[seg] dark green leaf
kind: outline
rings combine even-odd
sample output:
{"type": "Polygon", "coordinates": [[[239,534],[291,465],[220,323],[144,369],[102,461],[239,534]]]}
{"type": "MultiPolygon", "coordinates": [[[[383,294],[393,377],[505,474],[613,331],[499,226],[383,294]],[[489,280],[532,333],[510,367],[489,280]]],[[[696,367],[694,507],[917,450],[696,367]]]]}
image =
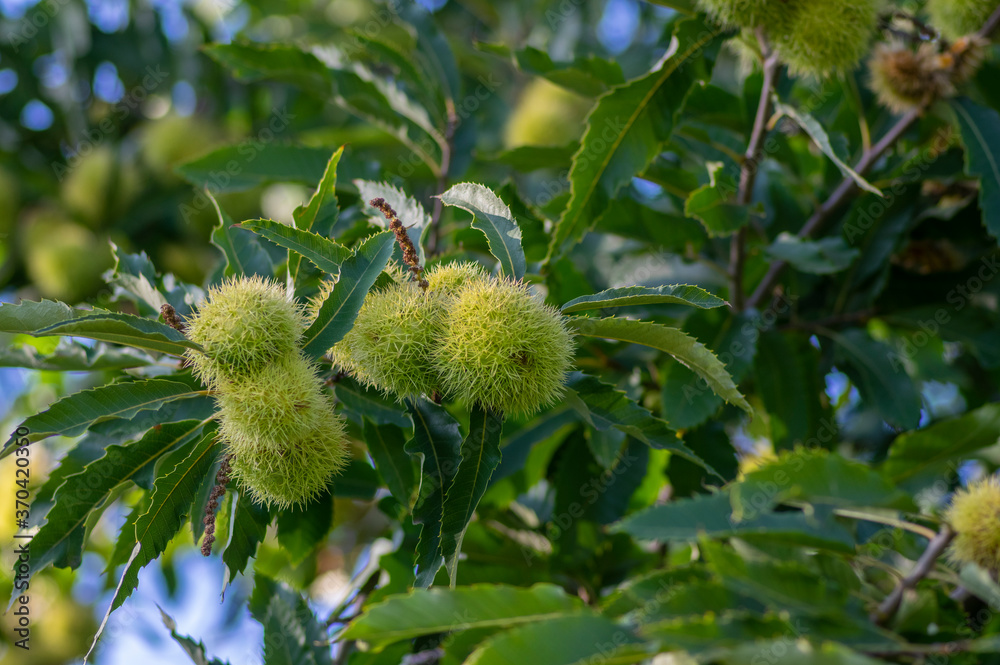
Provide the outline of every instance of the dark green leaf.
{"type": "Polygon", "coordinates": [[[323,355],[350,330],[368,292],[385,267],[392,253],[395,240],[391,232],[386,231],[371,237],[357,249],[356,253],[341,265],[340,277],[333,291],[321,307],[314,323],[308,328],[303,337],[302,349],[313,358],[323,355]]]}
{"type": "Polygon", "coordinates": [[[741,521],[734,516],[729,499],[724,493],[685,499],[654,507],[628,517],[611,527],[613,531],[625,532],[640,540],[654,540],[662,542],[692,542],[703,536],[717,538],[762,536],[773,541],[819,547],[848,552],[854,552],[854,541],[848,532],[836,523],[800,512],[760,513],[741,521]]]}
{"type": "Polygon", "coordinates": [[[267,508],[254,502],[245,492],[231,492],[232,496],[229,523],[229,534],[222,556],[225,568],[222,592],[223,594],[235,575],[243,572],[250,558],[254,556],[258,546],[264,538],[272,516],[267,508]]]}
{"type": "Polygon", "coordinates": [[[666,352],[704,379],[719,396],[739,407],[752,416],[753,410],[736,387],[725,367],[713,353],[702,344],[679,330],[650,322],[611,318],[601,319],[575,318],[570,320],[570,327],[582,335],[641,344],[666,352]]]}
{"type": "Polygon", "coordinates": [[[211,237],[212,243],[222,251],[226,259],[226,266],[224,272],[225,277],[258,275],[267,278],[272,278],[275,273],[275,267],[270,256],[261,244],[260,239],[250,231],[238,227],[216,201],[207,187],[204,192],[214,206],[220,222],[213,230],[211,237]]]}
{"type": "MultiPolygon", "coordinates": [[[[755,360],[757,388],[769,415],[772,442],[775,449],[791,449],[797,445],[831,444],[837,430],[836,423],[824,419],[821,403],[825,386],[816,368],[820,365],[819,355],[805,337],[768,330],[762,332],[758,339],[755,360]],[[825,441],[817,439],[824,435],[825,441]]],[[[833,414],[825,414],[831,419],[833,414]]]]}
{"type": "Polygon", "coordinates": [[[418,400],[409,404],[409,411],[414,427],[414,437],[406,444],[405,451],[419,460],[421,474],[418,498],[414,506],[412,517],[414,523],[422,525],[417,551],[417,575],[415,585],[419,587],[429,587],[444,561],[441,552],[441,530],[446,489],[452,485],[461,460],[462,439],[457,421],[442,407],[424,400],[418,400]]]}
{"type": "Polygon", "coordinates": [[[710,179],[708,183],[691,192],[685,203],[684,210],[685,215],[699,220],[704,226],[710,236],[726,236],[745,226],[750,220],[751,208],[733,202],[739,189],[734,175],[726,171],[725,164],[721,162],[711,162],[707,164],[710,179]]]}
{"type": "Polygon", "coordinates": [[[312,186],[321,180],[330,157],[329,149],[292,145],[273,142],[249,147],[242,144],[219,148],[177,167],[176,171],[195,186],[206,189],[215,195],[246,190],[271,182],[293,182],[312,186]]]}
{"type": "Polygon", "coordinates": [[[457,580],[457,568],[463,539],[470,520],[487,488],[490,478],[500,462],[501,454],[499,446],[503,423],[503,415],[475,406],[470,413],[470,430],[461,447],[461,462],[447,490],[442,509],[441,536],[441,549],[453,588],[457,580]]]}
{"type": "Polygon", "coordinates": [[[140,554],[132,560],[126,569],[111,605],[112,611],[120,606],[137,586],[139,570],[162,553],[170,541],[181,528],[188,515],[192,497],[215,461],[218,450],[216,443],[217,433],[215,427],[210,427],[194,445],[181,447],[164,459],[161,468],[162,475],[155,481],[148,510],[137,519],[135,524],[136,540],[140,547],[140,554]]]}
{"type": "Polygon", "coordinates": [[[563,305],[561,309],[564,314],[587,310],[649,304],[679,304],[705,309],[720,307],[726,305],[725,301],[698,287],[687,285],[668,285],[657,287],[649,287],[635,286],[610,289],[591,295],[579,297],[563,305]]]}
{"type": "Polygon", "coordinates": [[[592,56],[588,58],[581,58],[571,63],[554,63],[548,53],[539,49],[529,46],[515,52],[506,45],[480,43],[475,46],[480,50],[509,59],[522,71],[531,75],[544,77],[553,83],[581,95],[595,97],[607,91],[610,87],[624,83],[621,67],[617,63],[592,56]]]}
{"type": "Polygon", "coordinates": [[[392,424],[402,428],[409,428],[412,424],[406,413],[397,402],[388,399],[379,392],[365,387],[349,377],[344,377],[336,383],[335,388],[336,397],[348,409],[357,415],[358,424],[363,424],[363,417],[370,418],[376,425],[392,424]]]}
{"type": "MultiPolygon", "coordinates": [[[[582,665],[593,662],[622,662],[615,660],[615,654],[628,645],[638,643],[639,639],[629,630],[600,615],[592,614],[580,614],[552,619],[519,626],[496,635],[485,642],[464,662],[468,665],[509,665],[513,663],[544,663],[548,665],[582,665]]],[[[646,655],[633,661],[629,660],[624,662],[639,662],[645,659],[646,655]]]]}
{"type": "Polygon", "coordinates": [[[575,371],[568,376],[567,387],[570,392],[569,403],[593,426],[599,429],[615,428],[642,441],[653,448],[669,450],[711,471],[711,467],[688,448],[667,423],[652,416],[650,412],[611,385],[601,382],[597,378],[575,371]]]}
{"type": "Polygon", "coordinates": [[[331,651],[326,631],[302,596],[282,583],[256,572],[253,591],[249,604],[251,615],[264,626],[264,662],[268,665],[332,665],[331,651]]]}
{"type": "Polygon", "coordinates": [[[880,474],[869,466],[820,449],[808,448],[784,455],[747,474],[730,488],[730,497],[735,519],[742,519],[789,500],[813,502],[843,506],[880,507],[916,511],[916,507],[908,495],[893,486],[880,474]]]}
{"type": "Polygon", "coordinates": [[[125,445],[110,445],[104,456],[89,464],[79,473],[69,476],[55,494],[56,503],[49,512],[46,522],[32,540],[32,571],[37,572],[50,562],[59,567],[78,567],[82,559],[83,533],[85,523],[89,515],[116,486],[153,467],[159,457],[171,450],[188,442],[200,432],[205,423],[200,421],[186,421],[164,425],[146,434],[141,440],[125,445]]]}
{"type": "Polygon", "coordinates": [[[314,233],[326,237],[336,222],[339,212],[338,201],[336,196],[337,168],[343,153],[344,146],[340,146],[330,157],[318,186],[307,204],[296,208],[293,212],[293,218],[297,229],[314,233]]]}
{"type": "Polygon", "coordinates": [[[304,507],[295,506],[279,512],[277,518],[277,537],[280,544],[289,555],[292,564],[297,565],[320,546],[333,526],[334,511],[333,498],[329,488],[304,507]]]}
{"type": "Polygon", "coordinates": [[[406,437],[402,429],[394,424],[388,423],[379,425],[366,416],[363,420],[365,443],[379,473],[392,495],[406,508],[410,509],[415,498],[414,493],[416,489],[416,475],[414,471],[414,461],[404,449],[406,437]]]}
{"type": "Polygon", "coordinates": [[[960,416],[935,423],[920,430],[903,433],[892,443],[888,457],[882,466],[882,471],[897,484],[935,477],[950,470],[957,474],[959,461],[985,448],[995,445],[1000,437],[1000,404],[992,403],[960,416]]]}
{"type": "Polygon", "coordinates": [[[716,30],[696,19],[680,22],[675,37],[679,40],[674,54],[651,73],[615,88],[600,97],[587,119],[587,128],[570,172],[571,198],[553,233],[547,263],[557,258],[567,244],[578,242],[604,212],[619,191],[650,164],[672,133],[676,116],[692,86],[710,75],[719,43],[716,30]]]}
{"type": "Polygon", "coordinates": [[[162,323],[132,315],[108,312],[81,317],[36,330],[32,335],[42,337],[51,335],[84,337],[178,356],[183,355],[186,349],[201,349],[198,345],[188,340],[182,333],[162,323]]]}
{"type": "Polygon", "coordinates": [[[84,371],[113,370],[147,366],[155,362],[151,357],[140,351],[129,348],[115,348],[102,343],[87,346],[69,338],[60,340],[53,353],[43,354],[31,345],[13,346],[0,350],[0,367],[20,367],[29,369],[53,371],[84,371]]]}
{"type": "Polygon", "coordinates": [[[825,238],[814,241],[803,240],[787,232],[782,232],[767,249],[768,254],[773,258],[785,261],[797,270],[812,274],[833,274],[846,269],[860,254],[860,250],[848,247],[842,237],[825,238]]]}
{"type": "MultiPolygon", "coordinates": [[[[80,435],[94,423],[116,418],[131,418],[142,411],[156,411],[169,402],[207,394],[204,390],[194,390],[186,383],[158,378],[127,383],[111,384],[94,389],[81,391],[60,399],[46,410],[25,420],[19,427],[27,429],[31,432],[24,437],[33,442],[52,436],[65,436],[70,437],[80,435]]],[[[13,448],[13,438],[8,442],[0,456],[7,456],[13,448]]]]}
{"type": "Polygon", "coordinates": [[[333,241],[306,230],[301,230],[272,220],[258,219],[241,222],[237,226],[251,231],[283,247],[299,254],[313,263],[318,268],[329,275],[337,275],[344,261],[351,257],[351,250],[333,241]]]}
{"type": "Polygon", "coordinates": [[[883,418],[894,426],[906,429],[913,429],[919,424],[922,402],[919,392],[904,368],[891,362],[892,348],[885,344],[874,340],[863,330],[852,329],[839,333],[829,333],[837,347],[838,363],[857,388],[864,402],[878,411],[883,418]]]}
{"type": "Polygon", "coordinates": [[[1000,115],[996,110],[980,106],[965,97],[960,97],[950,101],[958,119],[965,150],[966,172],[970,175],[980,177],[980,189],[979,200],[985,226],[992,236],[1000,239],[1000,136],[997,131],[1000,126],[1000,115]]]}
{"type": "Polygon", "coordinates": [[[502,274],[517,280],[522,279],[526,270],[526,263],[521,243],[522,234],[508,207],[489,189],[482,185],[471,183],[463,183],[454,186],[439,196],[444,204],[461,208],[471,213],[473,217],[472,227],[483,232],[487,239],[492,254],[499,262],[502,274]]]}
{"type": "Polygon", "coordinates": [[[466,630],[484,627],[500,627],[505,628],[581,613],[583,605],[579,599],[569,596],[559,587],[549,584],[541,584],[526,588],[495,585],[482,585],[452,589],[416,589],[406,595],[396,595],[372,606],[361,616],[353,621],[341,636],[341,640],[356,640],[365,642],[372,650],[379,651],[391,643],[424,635],[456,630],[466,630]]]}

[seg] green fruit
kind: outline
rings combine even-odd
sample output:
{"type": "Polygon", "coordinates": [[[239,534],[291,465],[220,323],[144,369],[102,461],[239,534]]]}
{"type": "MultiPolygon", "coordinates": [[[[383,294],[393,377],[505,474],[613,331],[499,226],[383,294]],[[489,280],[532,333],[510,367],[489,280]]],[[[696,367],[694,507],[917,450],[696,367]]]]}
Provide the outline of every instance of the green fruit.
{"type": "Polygon", "coordinates": [[[465,401],[507,413],[530,413],[555,402],[561,395],[573,355],[574,342],[560,313],[533,297],[523,284],[506,280],[472,281],[457,294],[448,306],[443,322],[443,334],[434,350],[433,358],[445,393],[456,396],[465,401]]]}
{"type": "Polygon", "coordinates": [[[22,239],[22,250],[28,275],[43,297],[74,303],[83,299],[98,289],[103,282],[102,273],[113,266],[113,258],[107,241],[97,236],[90,230],[66,218],[61,212],[53,210],[36,211],[26,222],[22,239]]]}
{"type": "Polygon", "coordinates": [[[255,502],[282,509],[297,505],[307,504],[324,490],[332,477],[344,467],[349,457],[346,431],[342,419],[334,413],[330,404],[329,416],[322,426],[313,429],[292,440],[267,442],[248,442],[244,445],[234,445],[230,442],[232,477],[247,490],[255,502]]]}
{"type": "Polygon", "coordinates": [[[590,101],[544,79],[537,77],[526,86],[515,109],[509,118],[504,131],[504,146],[509,149],[524,146],[561,146],[578,139],[583,134],[584,120],[591,105],[590,101]]]}
{"type": "Polygon", "coordinates": [[[928,0],[926,7],[932,25],[940,31],[945,38],[953,40],[977,32],[986,22],[990,16],[998,7],[996,0],[928,0]]]}
{"type": "Polygon", "coordinates": [[[322,425],[333,410],[324,392],[315,367],[299,353],[291,353],[270,363],[258,372],[219,384],[218,402],[222,436],[236,449],[251,446],[257,442],[284,442],[298,439],[322,425]]]}
{"type": "Polygon", "coordinates": [[[362,383],[402,398],[424,394],[430,395],[439,389],[439,382],[431,360],[432,349],[441,334],[441,320],[445,310],[443,298],[435,291],[424,291],[416,284],[411,282],[393,285],[386,289],[369,293],[351,329],[329,352],[335,364],[350,372],[362,383]]]}
{"type": "Polygon", "coordinates": [[[141,144],[140,148],[142,159],[154,174],[163,179],[178,180],[172,170],[174,166],[206,153],[219,143],[222,137],[219,130],[195,116],[184,117],[173,115],[169,115],[146,124],[142,129],[141,144]]]}
{"type": "Polygon", "coordinates": [[[789,8],[780,30],[769,26],[768,35],[772,44],[791,72],[798,75],[826,76],[832,73],[852,70],[867,52],[878,27],[880,0],[799,0],[794,3],[788,2],[789,8]]]}
{"type": "Polygon", "coordinates": [[[946,520],[957,534],[950,547],[949,554],[950,559],[958,564],[974,563],[991,571],[1000,570],[1000,479],[994,476],[972,484],[967,489],[957,491],[945,515],[946,520]]]}
{"type": "Polygon", "coordinates": [[[781,2],[773,0],[698,0],[698,7],[721,23],[731,27],[756,27],[760,25],[771,25],[779,13],[784,10],[781,2]]]}
{"type": "Polygon", "coordinates": [[[119,156],[111,147],[102,144],[92,148],[88,154],[70,160],[67,164],[68,171],[60,174],[62,200],[68,210],[72,211],[75,216],[94,228],[106,225],[123,214],[139,192],[141,185],[139,174],[133,165],[120,162],[119,156]]]}
{"type": "Polygon", "coordinates": [[[285,288],[273,281],[254,276],[229,279],[209,291],[208,299],[187,322],[187,336],[203,347],[204,353],[191,351],[188,356],[196,375],[210,386],[215,387],[231,380],[260,371],[276,359],[297,351],[297,345],[305,326],[305,316],[301,307],[289,298],[285,288]]]}
{"type": "Polygon", "coordinates": [[[470,283],[484,281],[490,279],[485,270],[480,264],[472,262],[454,262],[443,264],[438,264],[430,268],[425,275],[429,290],[453,295],[470,283]]]}

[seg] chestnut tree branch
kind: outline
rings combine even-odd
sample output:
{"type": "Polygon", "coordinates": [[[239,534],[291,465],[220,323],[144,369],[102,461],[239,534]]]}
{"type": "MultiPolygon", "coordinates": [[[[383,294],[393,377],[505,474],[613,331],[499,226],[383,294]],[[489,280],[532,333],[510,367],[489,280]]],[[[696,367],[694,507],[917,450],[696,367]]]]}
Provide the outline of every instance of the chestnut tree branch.
{"type": "Polygon", "coordinates": [[[884,625],[891,619],[898,609],[905,591],[913,588],[932,571],[937,560],[943,553],[956,534],[945,524],[930,542],[911,573],[898,583],[890,595],[885,598],[878,608],[871,616],[871,620],[878,625],[884,625]]]}
{"type": "MultiPolygon", "coordinates": [[[[738,205],[748,205],[751,201],[761,158],[763,140],[766,134],[768,121],[772,108],[772,96],[780,69],[780,61],[770,50],[765,36],[762,31],[757,34],[764,58],[762,89],[753,127],[742,163],[737,201],[738,205]]],[[[742,311],[744,307],[743,280],[745,261],[747,230],[745,226],[739,229],[731,241],[730,252],[730,298],[735,311],[742,311]]]]}

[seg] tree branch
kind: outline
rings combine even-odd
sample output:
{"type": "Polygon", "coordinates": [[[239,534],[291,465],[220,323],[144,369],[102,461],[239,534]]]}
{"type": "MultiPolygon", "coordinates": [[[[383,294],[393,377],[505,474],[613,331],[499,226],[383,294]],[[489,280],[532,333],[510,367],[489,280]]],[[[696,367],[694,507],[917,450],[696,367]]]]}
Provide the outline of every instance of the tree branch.
{"type": "MultiPolygon", "coordinates": [[[[755,120],[741,168],[740,181],[737,199],[738,205],[749,205],[752,199],[754,186],[759,169],[763,140],[767,130],[767,123],[771,114],[772,102],[772,95],[780,68],[780,61],[770,50],[762,30],[757,36],[764,56],[763,75],[763,83],[755,120]]],[[[739,229],[731,241],[730,252],[730,297],[734,309],[741,312],[744,308],[743,279],[744,273],[747,230],[745,226],[739,229]]]]}
{"type": "Polygon", "coordinates": [[[453,101],[448,97],[446,101],[447,123],[445,130],[445,143],[442,147],[441,169],[436,188],[431,221],[432,228],[428,238],[428,244],[427,251],[429,255],[436,252],[439,239],[439,219],[444,205],[439,196],[445,191],[452,156],[454,135],[457,127],[458,117],[453,101]]]}
{"type": "MultiPolygon", "coordinates": [[[[863,154],[854,169],[859,174],[863,176],[870,170],[881,156],[916,122],[933,100],[928,99],[902,116],[897,122],[872,149],[863,154]]],[[[859,190],[852,178],[846,177],[833,193],[807,221],[797,235],[800,239],[810,237],[822,229],[845,202],[859,190]]],[[[772,290],[788,264],[779,260],[772,264],[765,276],[746,303],[746,307],[756,307],[772,290]]],[[[998,7],[975,36],[980,39],[987,39],[1000,25],[1000,7],[998,7]]]]}
{"type": "Polygon", "coordinates": [[[897,584],[892,593],[880,604],[878,608],[871,616],[871,620],[878,625],[885,625],[898,609],[905,591],[913,588],[932,571],[937,560],[943,553],[954,537],[956,535],[946,524],[930,542],[911,573],[897,584]]]}

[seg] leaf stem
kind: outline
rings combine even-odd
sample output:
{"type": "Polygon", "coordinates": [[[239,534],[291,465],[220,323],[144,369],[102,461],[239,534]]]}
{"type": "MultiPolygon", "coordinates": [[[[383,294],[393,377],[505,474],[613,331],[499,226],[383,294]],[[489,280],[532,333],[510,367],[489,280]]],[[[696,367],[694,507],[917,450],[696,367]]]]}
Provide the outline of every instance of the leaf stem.
{"type": "Polygon", "coordinates": [[[443,208],[443,203],[439,196],[446,190],[448,173],[450,169],[453,147],[453,140],[458,122],[458,118],[453,101],[449,96],[446,100],[447,124],[445,131],[445,140],[442,146],[442,155],[440,171],[437,182],[431,221],[432,227],[429,234],[427,251],[429,255],[436,252],[439,239],[439,221],[443,208]]]}
{"type": "MultiPolygon", "coordinates": [[[[765,35],[762,30],[757,33],[764,59],[763,70],[763,83],[756,115],[746,152],[742,161],[739,188],[737,196],[737,205],[750,205],[761,158],[761,149],[772,107],[772,95],[781,65],[776,55],[771,52],[765,35]]],[[[737,232],[731,242],[730,251],[730,298],[734,309],[741,312],[744,308],[743,282],[746,250],[747,230],[744,225],[737,232]]]]}

